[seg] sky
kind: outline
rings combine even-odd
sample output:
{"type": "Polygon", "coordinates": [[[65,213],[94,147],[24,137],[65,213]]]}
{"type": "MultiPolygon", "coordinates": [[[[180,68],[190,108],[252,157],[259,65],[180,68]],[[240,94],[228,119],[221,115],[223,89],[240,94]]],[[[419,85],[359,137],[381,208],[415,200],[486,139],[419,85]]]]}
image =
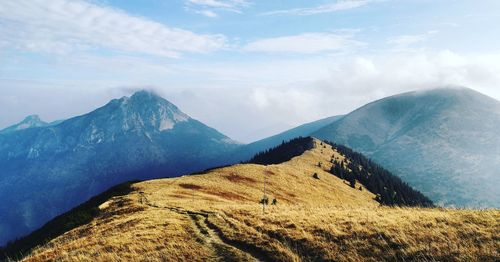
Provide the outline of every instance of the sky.
{"type": "Polygon", "coordinates": [[[64,119],[89,112],[113,99],[128,95],[140,89],[153,90],[176,105],[184,112],[236,140],[243,142],[255,141],[303,123],[334,115],[345,114],[371,101],[402,92],[447,86],[465,86],[500,100],[500,0],[311,0],[145,0],[137,1],[115,0],[2,0],[0,6],[0,129],[18,122],[28,115],[37,114],[45,121],[64,119]]]}

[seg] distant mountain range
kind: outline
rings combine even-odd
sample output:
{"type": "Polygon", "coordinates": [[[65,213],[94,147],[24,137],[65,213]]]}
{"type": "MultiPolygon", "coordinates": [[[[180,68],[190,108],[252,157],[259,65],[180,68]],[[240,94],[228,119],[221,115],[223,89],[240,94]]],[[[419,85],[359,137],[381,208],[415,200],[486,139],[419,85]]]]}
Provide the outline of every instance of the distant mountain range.
{"type": "Polygon", "coordinates": [[[4,133],[8,133],[21,130],[32,128],[49,126],[51,125],[55,125],[63,121],[57,121],[49,123],[42,121],[38,115],[31,115],[29,116],[28,116],[23,120],[17,124],[8,127],[4,129],[0,130],[0,134],[4,133]]]}
{"type": "Polygon", "coordinates": [[[90,113],[69,119],[54,125],[43,122],[37,116],[30,116],[20,123],[4,130],[0,134],[0,198],[3,202],[0,206],[0,245],[28,233],[42,225],[50,219],[115,185],[130,180],[177,176],[204,169],[212,166],[228,163],[223,156],[239,146],[235,141],[183,113],[174,105],[153,93],[142,91],[131,96],[113,100],[104,106],[90,113]]]}
{"type": "Polygon", "coordinates": [[[84,115],[53,123],[46,123],[36,116],[30,116],[18,124],[0,131],[0,196],[4,204],[0,205],[0,245],[30,232],[54,217],[113,186],[126,181],[179,176],[217,166],[226,165],[249,160],[255,154],[273,147],[293,138],[311,136],[347,146],[364,154],[432,199],[436,204],[481,207],[500,207],[500,197],[497,189],[500,185],[500,102],[469,89],[453,89],[445,88],[397,95],[373,102],[343,116],[335,116],[309,123],[271,137],[246,145],[239,144],[226,136],[183,113],[174,105],[151,92],[141,91],[131,96],[113,100],[101,108],[84,115]]]}

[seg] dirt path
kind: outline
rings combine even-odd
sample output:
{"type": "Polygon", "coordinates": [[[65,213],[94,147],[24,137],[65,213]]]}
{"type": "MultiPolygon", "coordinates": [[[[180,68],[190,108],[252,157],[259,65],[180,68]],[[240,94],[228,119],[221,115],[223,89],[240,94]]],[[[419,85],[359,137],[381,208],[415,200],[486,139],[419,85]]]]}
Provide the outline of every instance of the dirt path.
{"type": "Polygon", "coordinates": [[[221,230],[214,224],[209,221],[209,216],[214,215],[216,213],[201,212],[197,212],[174,207],[161,207],[150,202],[141,191],[140,194],[140,202],[154,208],[164,208],[179,214],[186,215],[191,221],[193,225],[193,228],[198,236],[203,242],[206,245],[212,250],[213,254],[212,260],[217,261],[271,261],[265,253],[250,245],[243,242],[233,241],[226,238],[221,230]]]}
{"type": "Polygon", "coordinates": [[[207,222],[208,216],[197,214],[189,214],[189,216],[198,230],[203,236],[205,243],[210,246],[216,256],[216,260],[223,261],[262,261],[250,253],[234,245],[223,240],[219,232],[210,227],[207,222]]]}

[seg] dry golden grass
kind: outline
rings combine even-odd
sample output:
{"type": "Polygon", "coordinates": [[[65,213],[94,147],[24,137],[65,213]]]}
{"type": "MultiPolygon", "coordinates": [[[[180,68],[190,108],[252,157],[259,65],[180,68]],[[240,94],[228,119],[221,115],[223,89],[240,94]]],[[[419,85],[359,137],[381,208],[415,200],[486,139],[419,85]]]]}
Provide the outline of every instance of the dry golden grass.
{"type": "Polygon", "coordinates": [[[395,208],[384,207],[373,209],[365,208],[278,207],[264,216],[252,210],[230,209],[223,211],[221,215],[209,217],[230,239],[243,239],[273,255],[273,259],[283,261],[396,261],[410,260],[437,261],[499,261],[500,237],[500,212],[494,210],[482,211],[439,209],[395,208]]]}
{"type": "Polygon", "coordinates": [[[133,193],[123,196],[115,197],[100,206],[101,214],[89,224],[70,231],[34,251],[24,260],[29,261],[56,260],[61,261],[216,261],[221,260],[250,261],[254,260],[305,261],[329,260],[334,261],[427,260],[454,261],[500,261],[500,210],[468,210],[401,208],[380,207],[369,191],[353,189],[340,179],[326,172],[331,167],[330,160],[332,156],[344,159],[329,146],[315,140],[315,148],[283,164],[266,166],[249,164],[232,166],[211,171],[206,174],[169,179],[154,180],[135,184],[133,193]],[[263,195],[264,176],[266,176],[268,197],[278,199],[278,205],[268,205],[265,215],[258,203],[263,195]],[[315,172],[320,176],[319,180],[312,177],[315,172]]]}

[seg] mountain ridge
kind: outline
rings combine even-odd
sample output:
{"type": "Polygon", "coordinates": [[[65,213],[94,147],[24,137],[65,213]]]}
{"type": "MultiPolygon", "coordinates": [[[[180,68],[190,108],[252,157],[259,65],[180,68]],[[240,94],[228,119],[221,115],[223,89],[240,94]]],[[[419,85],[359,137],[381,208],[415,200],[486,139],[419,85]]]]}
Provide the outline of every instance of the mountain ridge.
{"type": "Polygon", "coordinates": [[[0,206],[0,244],[29,232],[63,211],[68,210],[89,198],[115,185],[128,180],[176,176],[205,169],[214,165],[225,164],[226,160],[222,157],[238,145],[226,136],[181,112],[176,106],[164,99],[150,92],[141,91],[132,96],[112,100],[105,105],[89,113],[68,119],[54,126],[49,126],[25,129],[0,135],[0,164],[3,170],[0,179],[0,195],[8,204],[0,206]],[[31,195],[32,191],[45,191],[40,195],[31,195]]]}
{"type": "MultiPolygon", "coordinates": [[[[92,196],[126,180],[177,176],[210,168],[249,160],[250,155],[277,145],[281,142],[297,136],[307,136],[311,134],[339,144],[344,144],[366,155],[427,195],[431,195],[434,201],[442,205],[461,205],[468,202],[477,207],[495,205],[498,195],[495,190],[498,180],[491,172],[494,168],[484,165],[480,175],[470,178],[443,176],[429,176],[440,170],[452,174],[454,169],[444,167],[442,162],[453,163],[453,158],[461,159],[476,150],[487,152],[498,150],[495,121],[476,120],[479,132],[474,127],[460,126],[461,122],[481,115],[498,102],[468,89],[452,89],[448,88],[399,94],[372,102],[344,116],[337,116],[311,122],[248,145],[241,145],[214,129],[186,115],[173,104],[151,92],[141,91],[131,96],[112,100],[105,105],[87,114],[68,119],[57,124],[0,134],[0,164],[5,175],[0,178],[0,195],[9,203],[19,203],[19,207],[10,211],[0,212],[1,220],[16,223],[23,221],[23,235],[40,225],[37,216],[46,221],[64,210],[68,210],[92,196]],[[67,190],[72,191],[77,202],[64,198],[46,202],[47,209],[33,203],[29,194],[35,187],[47,183],[61,186],[67,184],[67,190]],[[452,128],[444,128],[445,121],[436,121],[421,130],[417,124],[426,123],[422,109],[440,112],[440,107],[445,107],[464,100],[472,102],[464,107],[464,114],[438,115],[438,119],[451,120],[452,128]],[[441,130],[463,130],[473,134],[470,141],[451,135],[444,135],[441,130]],[[438,94],[431,103],[418,103],[412,100],[430,92],[438,94]],[[416,145],[426,149],[410,153],[401,151],[399,143],[416,145]],[[453,149],[443,137],[450,137],[453,143],[471,150],[458,152],[446,151],[453,149]],[[378,110],[372,110],[374,105],[405,97],[405,102],[389,103],[378,110]],[[24,183],[33,186],[19,195],[17,188],[24,183]],[[411,166],[417,166],[421,176],[412,176],[411,166]],[[102,174],[105,169],[104,175],[87,179],[85,173],[102,174]],[[488,100],[486,109],[479,106],[484,99],[488,100]],[[414,134],[430,134],[426,137],[407,136],[414,134]],[[467,183],[472,185],[473,191],[464,187],[467,183]],[[52,174],[42,179],[40,173],[52,174]],[[458,192],[452,195],[448,188],[452,188],[458,192]],[[369,111],[364,117],[357,114],[369,111]],[[417,157],[418,163],[410,162],[417,157]],[[353,118],[353,114],[364,118],[353,118]],[[489,135],[481,138],[480,133],[489,135]],[[448,199],[456,199],[456,204],[448,199]],[[83,191],[80,184],[87,188],[83,191]],[[23,176],[15,176],[19,172],[23,176]]],[[[465,171],[461,175],[478,169],[478,164],[465,160],[455,166],[465,171]]],[[[13,227],[0,224],[0,236],[9,235],[13,227]]],[[[488,160],[494,165],[500,161],[499,153],[488,160]]],[[[40,198],[47,200],[51,187],[40,198]]],[[[481,159],[481,155],[472,155],[472,159],[481,159]]],[[[46,190],[43,186],[38,190],[46,190]]]]}
{"type": "MultiPolygon", "coordinates": [[[[354,188],[346,181],[330,173],[334,164],[331,160],[347,164],[352,160],[330,146],[314,138],[313,144],[302,144],[305,151],[285,162],[267,165],[241,164],[210,170],[203,174],[145,181],[126,186],[124,194],[117,194],[113,197],[104,197],[91,206],[95,211],[93,218],[37,247],[25,257],[23,261],[79,259],[84,260],[89,259],[106,261],[124,258],[129,260],[204,261],[230,260],[245,261],[318,261],[414,260],[424,257],[444,261],[452,259],[469,260],[493,260],[498,257],[495,247],[495,221],[499,210],[482,211],[428,208],[397,208],[382,206],[376,201],[376,196],[360,184],[354,188]]],[[[268,156],[281,152],[289,147],[285,145],[272,151],[268,156]]],[[[299,144],[308,139],[296,140],[299,144]]]]}
{"type": "Polygon", "coordinates": [[[430,196],[436,202],[447,205],[466,206],[497,206],[500,199],[494,188],[500,184],[500,176],[493,171],[500,165],[500,148],[500,139],[497,133],[500,127],[500,102],[470,89],[464,88],[444,88],[400,94],[377,100],[355,110],[336,122],[313,133],[313,136],[343,144],[363,153],[398,175],[413,186],[430,196]],[[457,192],[453,193],[450,188],[454,188],[457,192]]]}
{"type": "Polygon", "coordinates": [[[298,126],[269,137],[247,144],[243,145],[239,148],[234,151],[231,156],[232,162],[243,162],[248,161],[251,157],[260,152],[274,147],[280,145],[281,143],[297,137],[306,137],[315,131],[325,126],[334,122],[343,117],[343,115],[337,115],[302,124],[298,126]]]}

